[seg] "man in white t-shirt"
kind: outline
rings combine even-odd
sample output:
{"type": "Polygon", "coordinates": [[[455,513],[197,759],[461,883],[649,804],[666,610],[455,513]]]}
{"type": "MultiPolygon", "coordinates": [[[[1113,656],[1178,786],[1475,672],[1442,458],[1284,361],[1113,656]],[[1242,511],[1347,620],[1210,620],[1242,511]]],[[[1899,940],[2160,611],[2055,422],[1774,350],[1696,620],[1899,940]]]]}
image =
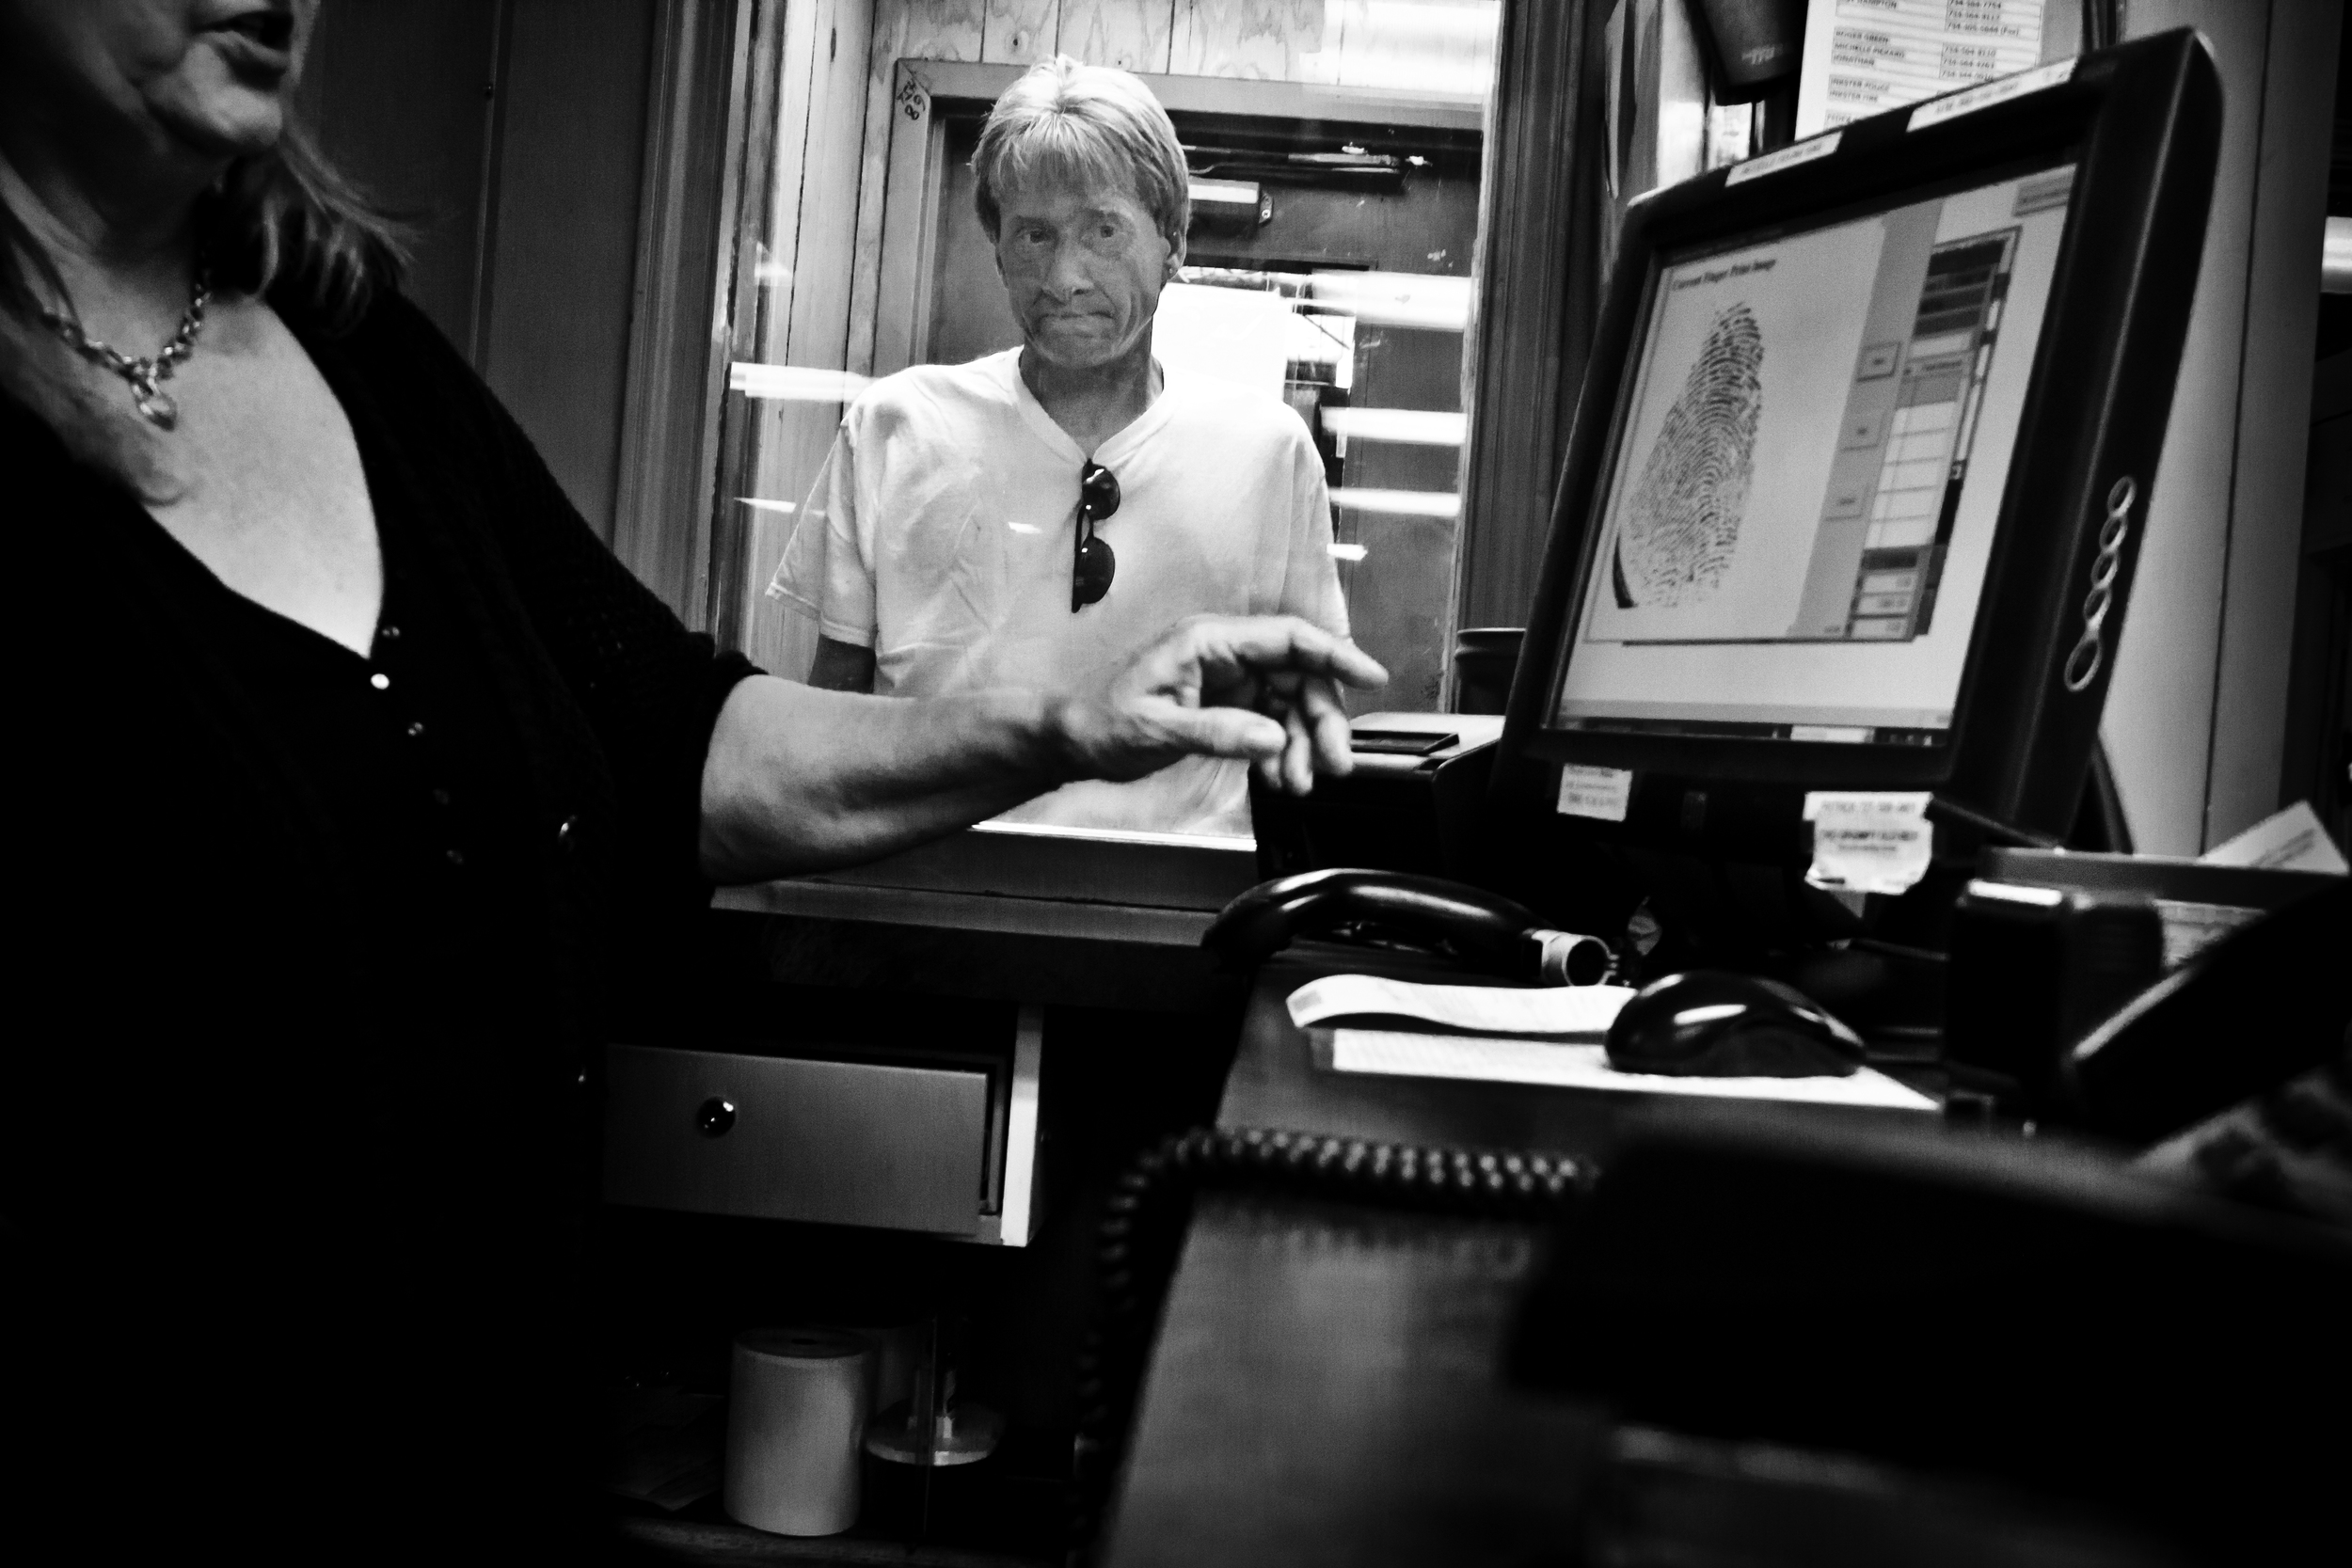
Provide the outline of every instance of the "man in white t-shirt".
{"type": "MultiPolygon", "coordinates": [[[[1345,636],[1322,465],[1303,422],[1280,401],[1223,384],[1170,379],[1151,355],[1152,315],[1184,258],[1189,181],[1171,122],[1139,80],[1060,57],[1034,68],[996,103],[974,155],[978,208],[1025,344],[958,367],[916,366],[874,384],[850,405],[770,592],[817,621],[819,639],[811,685],[924,698],[993,686],[1044,688],[1112,665],[1189,614],[1294,614],[1345,636]]],[[[1133,784],[1071,784],[1006,815],[1011,820],[1069,826],[1197,832],[1248,832],[1243,764],[1193,757],[1133,784]]]]}

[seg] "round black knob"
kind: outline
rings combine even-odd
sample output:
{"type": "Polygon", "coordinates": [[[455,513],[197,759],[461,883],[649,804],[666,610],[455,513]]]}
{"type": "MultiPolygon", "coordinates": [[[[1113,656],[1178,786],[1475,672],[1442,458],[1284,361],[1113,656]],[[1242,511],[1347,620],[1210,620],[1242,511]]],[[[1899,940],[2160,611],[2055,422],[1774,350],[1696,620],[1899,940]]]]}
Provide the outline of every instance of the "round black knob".
{"type": "Polygon", "coordinates": [[[736,1121],[737,1108],[732,1101],[721,1097],[713,1097],[705,1101],[698,1108],[695,1118],[696,1128],[704,1136],[716,1138],[723,1135],[730,1131],[736,1121]]]}

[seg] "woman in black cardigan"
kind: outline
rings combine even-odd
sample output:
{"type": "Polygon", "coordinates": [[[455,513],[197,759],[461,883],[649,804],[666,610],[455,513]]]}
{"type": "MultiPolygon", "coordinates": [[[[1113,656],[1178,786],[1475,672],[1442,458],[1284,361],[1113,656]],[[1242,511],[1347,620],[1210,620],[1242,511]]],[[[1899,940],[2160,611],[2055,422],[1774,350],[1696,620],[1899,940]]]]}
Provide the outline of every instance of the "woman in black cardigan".
{"type": "Polygon", "coordinates": [[[284,122],[313,4],[298,0],[0,0],[0,509],[15,570],[8,673],[15,728],[19,1017],[0,1089],[0,1215],[10,1269],[9,1424],[44,1481],[9,1515],[173,1556],[199,1541],[250,1559],[321,1561],[502,1545],[511,1560],[579,1556],[558,1521],[578,1519],[568,1278],[586,1172],[587,1047],[625,957],[663,940],[721,882],[855,862],[955,829],[1074,777],[1136,778],[1190,752],[1246,756],[1294,790],[1347,758],[1335,681],[1377,681],[1370,660],[1296,622],[1200,621],[1176,626],[1104,689],[900,703],[773,681],[688,631],[593,538],[509,416],[394,286],[387,235],[284,122]]]}

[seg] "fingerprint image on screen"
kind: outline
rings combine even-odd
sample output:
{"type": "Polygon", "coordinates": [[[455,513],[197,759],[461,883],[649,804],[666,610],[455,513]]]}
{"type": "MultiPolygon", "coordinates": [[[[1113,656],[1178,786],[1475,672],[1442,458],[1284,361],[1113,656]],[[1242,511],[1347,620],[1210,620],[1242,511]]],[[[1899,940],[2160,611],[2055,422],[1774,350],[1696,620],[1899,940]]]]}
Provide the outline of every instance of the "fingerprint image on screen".
{"type": "Polygon", "coordinates": [[[1734,302],[1716,313],[1680,392],[1659,431],[1629,500],[1614,559],[1614,590],[1619,607],[1686,607],[1711,596],[1731,567],[1753,476],[1754,449],[1761,404],[1764,342],[1755,315],[1744,302],[1734,302]]]}

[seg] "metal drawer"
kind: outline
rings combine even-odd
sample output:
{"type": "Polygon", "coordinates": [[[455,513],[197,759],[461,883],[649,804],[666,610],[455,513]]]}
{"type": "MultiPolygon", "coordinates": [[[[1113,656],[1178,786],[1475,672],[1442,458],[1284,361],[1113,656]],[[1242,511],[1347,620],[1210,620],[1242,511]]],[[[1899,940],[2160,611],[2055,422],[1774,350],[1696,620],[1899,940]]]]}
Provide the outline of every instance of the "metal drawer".
{"type": "Polygon", "coordinates": [[[996,1227],[981,1212],[989,1203],[990,1085],[986,1070],[787,1058],[616,1045],[608,1047],[604,1194],[609,1202],[739,1216],[836,1223],[972,1236],[996,1227]]]}

